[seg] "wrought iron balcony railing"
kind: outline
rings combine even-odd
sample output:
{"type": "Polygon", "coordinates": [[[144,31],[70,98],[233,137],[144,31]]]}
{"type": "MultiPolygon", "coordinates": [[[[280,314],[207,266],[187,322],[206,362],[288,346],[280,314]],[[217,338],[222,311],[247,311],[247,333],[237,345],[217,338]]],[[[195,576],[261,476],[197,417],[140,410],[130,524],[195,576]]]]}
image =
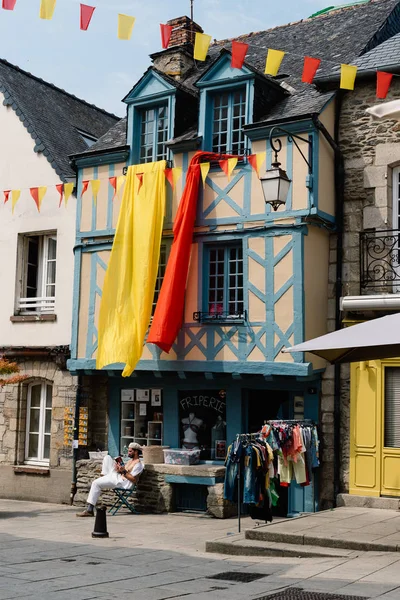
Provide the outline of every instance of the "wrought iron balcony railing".
{"type": "Polygon", "coordinates": [[[233,313],[228,311],[212,312],[193,312],[193,320],[202,323],[228,322],[241,322],[246,321],[247,316],[245,311],[238,313],[233,313]]]}
{"type": "Polygon", "coordinates": [[[385,231],[364,232],[360,233],[360,275],[361,291],[365,293],[372,292],[391,293],[400,292],[400,230],[383,230],[385,231]]]}

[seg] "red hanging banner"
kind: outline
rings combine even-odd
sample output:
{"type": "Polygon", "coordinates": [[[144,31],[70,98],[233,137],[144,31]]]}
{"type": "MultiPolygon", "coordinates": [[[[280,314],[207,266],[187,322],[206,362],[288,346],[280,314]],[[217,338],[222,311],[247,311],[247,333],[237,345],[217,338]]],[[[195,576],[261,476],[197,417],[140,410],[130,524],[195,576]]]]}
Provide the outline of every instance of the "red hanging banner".
{"type": "Polygon", "coordinates": [[[14,8],[16,4],[16,0],[2,0],[2,8],[6,10],[14,10],[14,8]]]}
{"type": "Polygon", "coordinates": [[[96,7],[89,6],[84,4],[80,4],[80,29],[86,31],[88,28],[94,12],[96,7]]]}
{"type": "Polygon", "coordinates": [[[376,94],[377,98],[381,99],[385,99],[389,90],[393,76],[393,74],[385,72],[377,71],[377,83],[376,94]]]}
{"type": "Polygon", "coordinates": [[[234,68],[240,69],[242,68],[249,45],[245,43],[239,42],[232,40],[232,54],[231,67],[234,68]]]}
{"type": "Polygon", "coordinates": [[[3,192],[4,194],[4,204],[8,202],[11,191],[12,190],[7,190],[3,192]]]}
{"type": "Polygon", "coordinates": [[[109,177],[109,182],[112,187],[113,187],[114,191],[113,197],[112,200],[114,200],[116,194],[117,188],[117,177],[115,176],[111,177],[109,177]]]}
{"type": "Polygon", "coordinates": [[[167,49],[169,45],[170,40],[173,28],[172,26],[165,24],[160,24],[162,47],[163,49],[167,49]]]}
{"type": "Polygon", "coordinates": [[[57,183],[56,188],[60,195],[59,208],[61,207],[63,199],[64,193],[64,184],[58,184],[57,183]]]}
{"type": "Polygon", "coordinates": [[[307,83],[312,83],[321,62],[321,60],[307,56],[304,59],[304,63],[302,77],[302,82],[307,83]]]}
{"type": "Polygon", "coordinates": [[[81,199],[86,191],[87,191],[89,183],[89,180],[84,180],[86,181],[82,181],[82,186],[81,199]]]}

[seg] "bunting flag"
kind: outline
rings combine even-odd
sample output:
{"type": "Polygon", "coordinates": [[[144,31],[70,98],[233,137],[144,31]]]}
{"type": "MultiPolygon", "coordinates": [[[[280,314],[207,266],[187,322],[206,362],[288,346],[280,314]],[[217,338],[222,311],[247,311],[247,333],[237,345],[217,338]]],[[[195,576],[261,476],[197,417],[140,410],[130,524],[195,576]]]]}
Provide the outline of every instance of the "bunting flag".
{"type": "Polygon", "coordinates": [[[125,175],[121,175],[117,177],[116,188],[116,193],[118,196],[120,191],[124,185],[126,180],[126,176],[125,175]]]}
{"type": "Polygon", "coordinates": [[[165,171],[165,176],[170,184],[173,191],[175,188],[176,184],[180,178],[182,174],[182,168],[178,167],[174,167],[176,168],[166,168],[165,171]]]}
{"type": "Polygon", "coordinates": [[[259,172],[262,164],[265,162],[266,158],[266,151],[254,154],[248,156],[248,161],[251,166],[255,171],[256,172],[258,177],[259,177],[259,172]]]}
{"type": "Polygon", "coordinates": [[[206,186],[206,179],[208,175],[210,168],[210,162],[203,162],[205,163],[200,163],[200,167],[203,184],[204,190],[206,186]]]}
{"type": "Polygon", "coordinates": [[[59,208],[61,207],[64,195],[64,184],[58,184],[57,183],[56,188],[60,195],[59,208]]]}
{"type": "Polygon", "coordinates": [[[30,192],[39,212],[40,212],[42,202],[47,190],[47,186],[41,186],[39,187],[34,187],[30,188],[30,192]]]}
{"type": "Polygon", "coordinates": [[[89,180],[84,180],[86,181],[82,181],[82,184],[81,199],[87,190],[89,185],[89,180]]]}
{"type": "Polygon", "coordinates": [[[381,99],[385,99],[389,90],[392,81],[393,75],[392,73],[383,72],[381,71],[377,71],[377,87],[376,94],[377,98],[381,99]]]}
{"type": "Polygon", "coordinates": [[[118,14],[118,39],[123,40],[130,40],[135,22],[135,17],[123,14],[118,14]]]}
{"type": "Polygon", "coordinates": [[[230,158],[218,161],[221,168],[227,176],[229,182],[232,173],[238,161],[237,157],[233,158],[230,158]]]}
{"type": "Polygon", "coordinates": [[[169,45],[170,40],[173,28],[174,27],[166,24],[160,24],[161,35],[162,47],[163,49],[167,49],[169,45]]]}
{"type": "Polygon", "coordinates": [[[71,182],[69,183],[64,184],[64,193],[65,207],[67,207],[68,201],[72,193],[73,193],[75,183],[71,182]]]}
{"type": "Polygon", "coordinates": [[[21,192],[21,190],[12,190],[11,194],[12,196],[12,213],[14,213],[14,209],[19,199],[21,192]]]}
{"type": "Polygon", "coordinates": [[[84,4],[80,4],[80,29],[84,31],[88,29],[90,23],[94,12],[96,8],[96,7],[89,6],[84,4]]]}
{"type": "Polygon", "coordinates": [[[341,64],[341,70],[340,87],[341,89],[354,90],[354,87],[357,70],[357,66],[349,65],[345,64],[341,64]]]}
{"type": "Polygon", "coordinates": [[[98,180],[91,180],[91,186],[93,199],[95,206],[97,203],[97,199],[98,195],[101,185],[101,181],[97,179],[98,180]]]}
{"type": "Polygon", "coordinates": [[[205,61],[207,56],[208,51],[211,41],[211,36],[197,32],[196,31],[195,38],[194,55],[194,59],[200,61],[205,61]]]}
{"type": "Polygon", "coordinates": [[[231,67],[234,68],[241,69],[244,63],[245,57],[249,47],[249,45],[245,43],[239,42],[232,40],[232,54],[231,67]]]}
{"type": "Polygon", "coordinates": [[[304,59],[304,63],[302,77],[302,82],[312,84],[313,80],[320,65],[321,64],[321,60],[317,58],[314,58],[307,56],[304,59]]]}
{"type": "Polygon", "coordinates": [[[138,184],[138,188],[137,193],[139,194],[140,191],[143,184],[143,181],[144,173],[136,173],[136,176],[139,182],[138,184]]]}
{"type": "Polygon", "coordinates": [[[51,20],[53,16],[55,8],[56,2],[56,0],[41,0],[40,11],[39,15],[41,19],[51,20]]]}
{"type": "Polygon", "coordinates": [[[4,194],[4,204],[8,202],[10,193],[11,193],[11,190],[7,190],[3,192],[4,194]]]}
{"type": "Polygon", "coordinates": [[[265,74],[273,76],[277,75],[283,59],[285,52],[280,50],[268,49],[266,61],[265,74]]]}
{"type": "Polygon", "coordinates": [[[6,10],[14,10],[14,8],[16,4],[16,0],[2,0],[2,8],[6,10]]]}
{"type": "Polygon", "coordinates": [[[114,189],[114,193],[112,198],[112,202],[114,199],[116,194],[117,184],[117,177],[115,176],[111,177],[109,177],[109,182],[113,189],[114,189]]]}

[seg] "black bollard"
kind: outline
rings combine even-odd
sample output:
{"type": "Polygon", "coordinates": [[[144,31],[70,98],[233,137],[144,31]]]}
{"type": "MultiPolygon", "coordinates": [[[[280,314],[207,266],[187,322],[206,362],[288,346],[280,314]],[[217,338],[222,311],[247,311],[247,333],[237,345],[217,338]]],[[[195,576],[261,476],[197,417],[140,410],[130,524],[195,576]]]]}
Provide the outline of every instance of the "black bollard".
{"type": "Polygon", "coordinates": [[[92,533],[92,537],[101,538],[108,538],[109,536],[107,529],[106,514],[106,507],[102,506],[97,509],[96,513],[94,529],[92,533]]]}

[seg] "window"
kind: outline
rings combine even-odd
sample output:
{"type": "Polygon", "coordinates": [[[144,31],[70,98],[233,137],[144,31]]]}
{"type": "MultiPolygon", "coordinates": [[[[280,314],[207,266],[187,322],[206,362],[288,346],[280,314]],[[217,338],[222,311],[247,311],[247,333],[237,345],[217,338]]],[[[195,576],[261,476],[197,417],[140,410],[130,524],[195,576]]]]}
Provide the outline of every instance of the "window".
{"type": "Polygon", "coordinates": [[[231,246],[217,246],[208,248],[208,278],[207,295],[206,318],[213,319],[218,318],[235,319],[244,319],[243,284],[243,253],[241,245],[233,245],[231,246]]]}
{"type": "Polygon", "coordinates": [[[134,442],[144,445],[162,445],[163,435],[163,408],[162,389],[121,389],[121,406],[120,413],[121,417],[120,426],[120,453],[126,456],[129,443],[134,442]]]}
{"type": "Polygon", "coordinates": [[[400,448],[400,368],[392,367],[387,367],[385,370],[385,390],[384,413],[384,446],[387,448],[400,448]]]}
{"type": "Polygon", "coordinates": [[[246,117],[246,90],[243,88],[235,91],[214,95],[212,99],[213,107],[212,151],[218,153],[244,154],[245,148],[243,129],[246,117]]]}
{"type": "Polygon", "coordinates": [[[144,109],[141,114],[140,160],[140,163],[144,163],[167,159],[167,152],[166,143],[168,140],[168,108],[165,104],[160,106],[148,109],[144,109]]]}
{"type": "Polygon", "coordinates": [[[92,146],[96,143],[98,138],[89,133],[79,129],[77,130],[80,136],[88,148],[92,146]]]}
{"type": "Polygon", "coordinates": [[[167,261],[167,246],[163,244],[160,249],[160,253],[159,264],[156,282],[155,290],[152,307],[152,316],[154,316],[155,311],[160,292],[165,273],[167,261]]]}
{"type": "Polygon", "coordinates": [[[54,312],[55,301],[57,240],[55,235],[25,235],[20,238],[21,264],[20,291],[18,303],[17,307],[20,313],[30,313],[34,312],[49,313],[54,312]]]}
{"type": "Polygon", "coordinates": [[[51,424],[52,412],[52,386],[44,382],[36,382],[29,385],[28,389],[27,408],[26,448],[25,453],[26,462],[41,463],[49,464],[50,454],[51,424]]]}

